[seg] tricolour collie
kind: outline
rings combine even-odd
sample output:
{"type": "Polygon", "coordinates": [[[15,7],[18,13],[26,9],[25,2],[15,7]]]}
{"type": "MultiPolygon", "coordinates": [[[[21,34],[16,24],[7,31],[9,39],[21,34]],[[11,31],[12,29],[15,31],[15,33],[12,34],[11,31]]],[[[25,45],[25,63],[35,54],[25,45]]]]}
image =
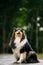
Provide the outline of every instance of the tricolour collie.
{"type": "Polygon", "coordinates": [[[14,56],[15,59],[14,62],[19,63],[34,63],[38,62],[37,56],[35,52],[33,50],[28,41],[25,33],[23,29],[21,28],[15,28],[14,30],[13,28],[13,33],[10,41],[10,45],[12,49],[14,56]]]}

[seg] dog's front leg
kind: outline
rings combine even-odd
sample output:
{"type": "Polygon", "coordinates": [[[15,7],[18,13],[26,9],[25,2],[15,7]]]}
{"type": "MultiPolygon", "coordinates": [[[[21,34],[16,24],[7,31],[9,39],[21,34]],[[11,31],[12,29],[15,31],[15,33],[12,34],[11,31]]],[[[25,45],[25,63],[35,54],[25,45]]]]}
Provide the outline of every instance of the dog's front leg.
{"type": "Polygon", "coordinates": [[[17,63],[21,63],[23,60],[23,53],[22,55],[21,53],[20,58],[17,62],[17,63]]]}
{"type": "Polygon", "coordinates": [[[13,54],[14,58],[14,63],[18,62],[17,61],[16,54],[15,53],[13,54]]]}
{"type": "Polygon", "coordinates": [[[19,63],[23,63],[21,62],[25,61],[26,57],[26,52],[25,52],[21,54],[20,55],[20,59],[16,62],[19,63]]]}

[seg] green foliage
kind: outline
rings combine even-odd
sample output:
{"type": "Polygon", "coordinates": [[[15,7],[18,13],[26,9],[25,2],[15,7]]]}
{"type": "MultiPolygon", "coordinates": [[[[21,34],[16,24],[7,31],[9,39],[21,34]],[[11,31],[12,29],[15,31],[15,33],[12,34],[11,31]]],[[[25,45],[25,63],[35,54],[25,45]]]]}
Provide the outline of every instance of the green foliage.
{"type": "MultiPolygon", "coordinates": [[[[24,11],[19,12],[21,11],[18,12],[18,16],[17,14],[16,20],[18,24],[17,25],[21,27],[25,25],[26,25],[25,22],[25,21],[27,17],[27,13],[23,10],[24,11]]],[[[23,8],[22,7],[22,9],[23,9],[23,8]]]]}

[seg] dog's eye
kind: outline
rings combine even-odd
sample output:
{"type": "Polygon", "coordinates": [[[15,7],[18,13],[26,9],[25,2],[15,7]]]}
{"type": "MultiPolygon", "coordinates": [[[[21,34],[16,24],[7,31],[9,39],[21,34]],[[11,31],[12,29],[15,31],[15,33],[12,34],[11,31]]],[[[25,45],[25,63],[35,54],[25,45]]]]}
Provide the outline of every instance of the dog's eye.
{"type": "Polygon", "coordinates": [[[22,28],[20,31],[23,32],[22,28]]]}

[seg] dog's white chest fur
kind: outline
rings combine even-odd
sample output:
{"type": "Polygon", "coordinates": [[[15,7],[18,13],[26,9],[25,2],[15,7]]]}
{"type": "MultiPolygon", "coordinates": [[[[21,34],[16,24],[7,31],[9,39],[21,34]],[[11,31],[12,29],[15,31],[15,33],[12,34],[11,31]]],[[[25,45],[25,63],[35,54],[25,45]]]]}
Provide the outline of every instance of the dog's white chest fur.
{"type": "Polygon", "coordinates": [[[20,49],[26,44],[27,40],[26,38],[22,41],[20,43],[20,38],[16,38],[14,41],[16,48],[17,49],[19,50],[20,49]]]}
{"type": "Polygon", "coordinates": [[[14,41],[14,43],[15,43],[16,47],[15,49],[12,49],[13,53],[17,53],[17,54],[20,53],[20,50],[26,43],[27,41],[26,37],[22,42],[20,42],[19,38],[14,41]],[[17,41],[19,41],[17,42],[17,41]],[[16,43],[15,42],[16,42],[16,43]]]}
{"type": "Polygon", "coordinates": [[[15,44],[16,42],[16,45],[20,43],[20,37],[17,37],[14,41],[15,44]]]}
{"type": "Polygon", "coordinates": [[[19,50],[21,49],[17,48],[16,49],[12,49],[15,56],[20,56],[20,51],[19,50]]]}
{"type": "MultiPolygon", "coordinates": [[[[15,49],[12,49],[13,52],[15,57],[21,57],[20,60],[21,62],[22,56],[20,52],[20,49],[26,44],[27,40],[26,38],[21,43],[19,39],[17,39],[14,42],[16,46],[16,48],[15,49]],[[18,41],[18,42],[17,42],[18,41]],[[16,42],[16,43],[15,42],[16,42]]],[[[16,61],[17,61],[17,60],[16,61]]]]}

